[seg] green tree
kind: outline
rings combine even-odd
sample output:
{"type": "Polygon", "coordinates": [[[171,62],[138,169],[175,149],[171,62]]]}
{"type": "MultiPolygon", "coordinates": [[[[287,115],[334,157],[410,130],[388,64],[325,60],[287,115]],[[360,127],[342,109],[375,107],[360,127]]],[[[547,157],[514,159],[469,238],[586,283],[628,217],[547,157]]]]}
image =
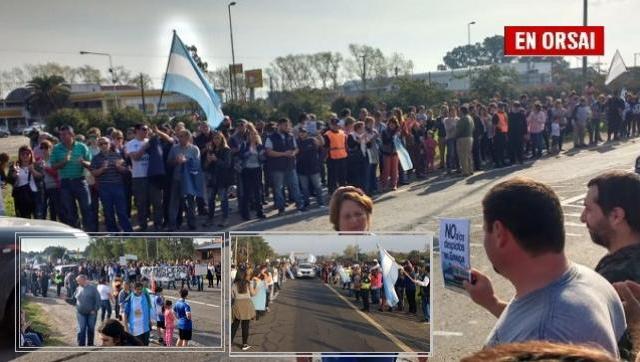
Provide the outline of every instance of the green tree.
{"type": "Polygon", "coordinates": [[[236,264],[248,261],[250,265],[263,263],[268,259],[272,259],[276,254],[268,243],[260,236],[237,236],[237,245],[235,239],[231,241],[233,248],[237,247],[238,250],[233,250],[236,259],[234,261],[236,264]]]}
{"type": "Polygon", "coordinates": [[[471,91],[474,96],[480,99],[487,99],[497,95],[501,97],[512,97],[515,93],[516,89],[514,85],[518,83],[518,74],[512,69],[507,69],[503,70],[499,67],[495,65],[485,69],[474,71],[471,83],[471,91]]]}
{"type": "Polygon", "coordinates": [[[83,133],[89,128],[89,124],[85,113],[77,109],[67,108],[63,108],[52,113],[46,120],[46,125],[49,132],[56,133],[59,128],[64,125],[71,125],[77,133],[83,133]]]}
{"type": "Polygon", "coordinates": [[[50,257],[48,258],[54,262],[62,258],[67,251],[67,248],[60,246],[48,246],[48,247],[44,249],[43,254],[48,256],[50,257]]]}
{"type": "Polygon", "coordinates": [[[422,104],[430,106],[442,103],[443,101],[451,98],[452,92],[448,91],[437,85],[430,85],[425,81],[421,80],[405,79],[404,78],[396,81],[397,91],[390,93],[384,95],[383,100],[387,105],[392,107],[397,106],[404,107],[408,105],[422,105],[422,104]]]}
{"type": "Polygon", "coordinates": [[[65,79],[60,76],[54,75],[52,76],[41,76],[33,78],[27,85],[33,93],[29,98],[28,101],[29,110],[33,113],[46,117],[54,111],[63,107],[69,102],[70,88],[65,83],[65,79]]]}
{"type": "Polygon", "coordinates": [[[124,107],[126,108],[114,109],[109,113],[109,119],[111,124],[115,127],[120,130],[124,130],[137,124],[146,122],[146,118],[142,111],[136,108],[130,107],[124,107]]]}

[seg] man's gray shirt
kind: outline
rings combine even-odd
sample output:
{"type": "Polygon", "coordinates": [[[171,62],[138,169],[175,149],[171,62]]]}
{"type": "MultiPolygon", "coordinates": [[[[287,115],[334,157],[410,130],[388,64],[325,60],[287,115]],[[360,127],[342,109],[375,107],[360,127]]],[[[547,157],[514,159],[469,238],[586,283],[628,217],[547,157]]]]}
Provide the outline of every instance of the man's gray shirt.
{"type": "Polygon", "coordinates": [[[552,283],[521,298],[512,299],[499,318],[486,342],[487,346],[536,340],[578,344],[591,344],[603,348],[615,356],[619,356],[617,343],[627,328],[622,304],[612,285],[595,272],[581,265],[572,263],[568,271],[552,283]]]}
{"type": "Polygon", "coordinates": [[[97,290],[96,286],[92,284],[87,284],[85,287],[79,286],[77,290],[75,295],[76,301],[76,308],[79,313],[84,314],[88,314],[92,312],[92,311],[97,312],[101,305],[99,292],[97,290]]]}

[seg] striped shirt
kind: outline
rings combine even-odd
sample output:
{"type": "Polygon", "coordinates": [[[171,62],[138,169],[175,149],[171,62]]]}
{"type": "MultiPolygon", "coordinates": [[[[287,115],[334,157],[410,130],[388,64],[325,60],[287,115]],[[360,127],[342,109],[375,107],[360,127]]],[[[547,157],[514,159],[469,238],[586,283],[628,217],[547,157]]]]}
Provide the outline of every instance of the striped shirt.
{"type": "Polygon", "coordinates": [[[105,154],[101,152],[94,157],[91,162],[91,169],[96,170],[102,168],[105,161],[109,164],[105,172],[100,175],[96,177],[98,184],[123,184],[123,179],[122,175],[117,169],[115,163],[120,160],[123,160],[122,156],[116,152],[109,152],[105,154]]]}

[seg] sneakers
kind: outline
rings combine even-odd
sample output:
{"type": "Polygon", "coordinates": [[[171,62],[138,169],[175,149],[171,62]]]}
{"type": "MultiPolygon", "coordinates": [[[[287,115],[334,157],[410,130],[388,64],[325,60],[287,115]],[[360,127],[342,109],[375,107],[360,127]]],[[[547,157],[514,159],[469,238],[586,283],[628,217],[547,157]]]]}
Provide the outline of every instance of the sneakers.
{"type": "Polygon", "coordinates": [[[249,349],[252,347],[247,344],[245,344],[242,346],[242,350],[245,351],[249,350],[249,349]]]}

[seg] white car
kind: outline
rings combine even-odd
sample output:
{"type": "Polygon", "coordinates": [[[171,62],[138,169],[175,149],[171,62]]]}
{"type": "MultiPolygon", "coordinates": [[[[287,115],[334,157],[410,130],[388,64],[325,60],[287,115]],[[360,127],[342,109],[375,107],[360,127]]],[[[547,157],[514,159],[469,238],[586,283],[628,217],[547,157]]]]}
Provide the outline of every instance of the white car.
{"type": "Polygon", "coordinates": [[[316,270],[314,265],[306,263],[304,263],[297,266],[296,277],[299,278],[315,278],[316,274],[316,270]]]}

